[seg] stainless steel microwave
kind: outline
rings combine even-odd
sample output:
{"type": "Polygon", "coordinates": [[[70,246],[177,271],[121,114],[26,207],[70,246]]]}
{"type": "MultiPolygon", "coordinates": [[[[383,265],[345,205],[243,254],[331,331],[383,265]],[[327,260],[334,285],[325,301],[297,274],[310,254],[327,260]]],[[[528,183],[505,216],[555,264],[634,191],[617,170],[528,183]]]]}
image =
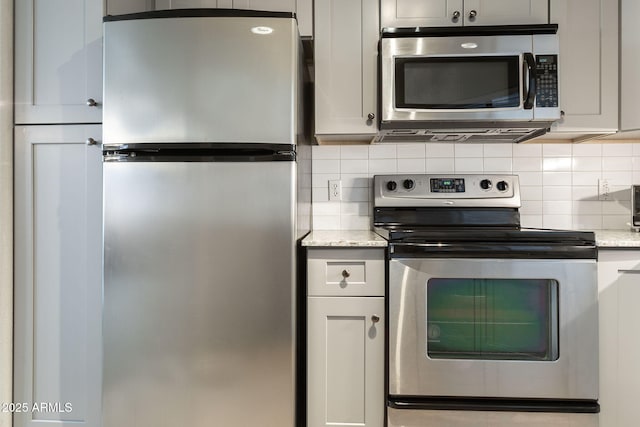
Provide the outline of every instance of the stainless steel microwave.
{"type": "Polygon", "coordinates": [[[380,101],[380,135],[377,142],[409,140],[430,141],[508,141],[519,142],[544,134],[555,120],[560,118],[558,78],[559,56],[557,25],[537,25],[533,26],[520,26],[456,28],[421,28],[385,29],[382,34],[380,49],[381,92],[380,101]]]}

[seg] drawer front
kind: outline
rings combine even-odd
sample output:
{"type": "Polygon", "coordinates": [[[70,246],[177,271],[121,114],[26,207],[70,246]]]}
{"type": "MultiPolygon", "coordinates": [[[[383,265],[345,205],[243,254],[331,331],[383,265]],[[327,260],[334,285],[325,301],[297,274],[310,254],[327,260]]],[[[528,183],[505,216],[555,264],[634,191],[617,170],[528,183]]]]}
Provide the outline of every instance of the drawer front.
{"type": "Polygon", "coordinates": [[[320,248],[308,250],[308,296],[384,296],[385,270],[384,249],[369,249],[320,248]]]}

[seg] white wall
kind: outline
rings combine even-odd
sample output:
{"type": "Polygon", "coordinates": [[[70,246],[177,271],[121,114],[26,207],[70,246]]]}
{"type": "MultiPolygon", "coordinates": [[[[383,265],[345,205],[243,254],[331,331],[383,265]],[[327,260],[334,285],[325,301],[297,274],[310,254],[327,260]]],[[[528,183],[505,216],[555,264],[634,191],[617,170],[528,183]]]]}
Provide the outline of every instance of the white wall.
{"type": "Polygon", "coordinates": [[[370,228],[371,196],[371,177],[376,174],[413,173],[512,173],[520,176],[522,199],[521,218],[523,227],[535,227],[591,230],[610,229],[628,229],[630,218],[630,184],[640,184],[640,143],[525,144],[483,144],[412,143],[342,146],[313,146],[313,226],[315,230],[328,229],[365,230],[370,228]],[[342,179],[343,198],[341,202],[328,202],[328,179],[342,179]],[[613,201],[598,201],[598,181],[601,177],[608,179],[612,189],[613,201]]]}
{"type": "MultiPolygon", "coordinates": [[[[0,0],[0,402],[12,402],[12,325],[13,313],[12,309],[13,293],[13,161],[13,31],[13,0],[0,0]]],[[[0,411],[0,427],[11,427],[11,413],[4,413],[0,411]]]]}

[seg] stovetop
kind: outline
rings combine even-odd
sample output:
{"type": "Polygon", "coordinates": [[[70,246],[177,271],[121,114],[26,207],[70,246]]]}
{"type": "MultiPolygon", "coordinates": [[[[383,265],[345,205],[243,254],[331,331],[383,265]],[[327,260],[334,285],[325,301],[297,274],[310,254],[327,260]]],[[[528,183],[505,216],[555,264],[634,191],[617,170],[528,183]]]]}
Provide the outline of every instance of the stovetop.
{"type": "Polygon", "coordinates": [[[521,227],[519,210],[521,202],[518,177],[514,175],[480,174],[412,174],[408,175],[379,175],[374,177],[374,196],[373,225],[389,239],[390,253],[417,256],[424,255],[442,257],[460,253],[467,257],[482,257],[488,255],[506,257],[595,258],[597,253],[594,232],[529,228],[521,227]]]}

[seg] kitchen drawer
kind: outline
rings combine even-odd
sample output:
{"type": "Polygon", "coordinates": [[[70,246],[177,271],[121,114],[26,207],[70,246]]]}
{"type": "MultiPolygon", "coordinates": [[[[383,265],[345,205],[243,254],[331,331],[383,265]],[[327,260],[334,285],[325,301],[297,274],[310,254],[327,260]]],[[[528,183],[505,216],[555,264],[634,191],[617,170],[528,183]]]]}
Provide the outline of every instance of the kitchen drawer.
{"type": "Polygon", "coordinates": [[[384,249],[360,248],[319,248],[308,250],[308,296],[384,296],[385,282],[385,270],[384,249]]]}

